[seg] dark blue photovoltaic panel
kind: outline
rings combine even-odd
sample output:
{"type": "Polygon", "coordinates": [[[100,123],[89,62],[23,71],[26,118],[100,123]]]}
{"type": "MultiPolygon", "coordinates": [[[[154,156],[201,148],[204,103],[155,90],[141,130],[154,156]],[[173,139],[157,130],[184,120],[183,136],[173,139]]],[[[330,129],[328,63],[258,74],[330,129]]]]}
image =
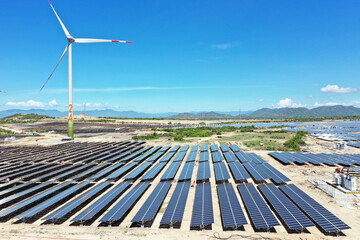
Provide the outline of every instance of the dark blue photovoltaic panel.
{"type": "Polygon", "coordinates": [[[200,162],[199,164],[197,176],[197,181],[203,181],[209,179],[211,177],[210,168],[210,162],[208,161],[206,162],[200,162]]]}
{"type": "Polygon", "coordinates": [[[210,160],[209,152],[207,151],[202,152],[200,154],[200,158],[199,162],[208,161],[210,160]]]}
{"type": "Polygon", "coordinates": [[[141,182],[134,187],[114,206],[98,221],[103,222],[107,222],[111,223],[112,222],[121,220],[128,212],[140,197],[147,189],[150,185],[150,184],[149,180],[145,182],[141,182]]]}
{"type": "Polygon", "coordinates": [[[58,194],[35,206],[22,213],[13,218],[18,219],[22,219],[31,218],[38,214],[43,213],[47,209],[52,206],[56,205],[61,202],[65,199],[79,192],[84,190],[87,186],[88,187],[91,182],[90,180],[79,184],[77,184],[58,194]]]}
{"type": "Polygon", "coordinates": [[[229,179],[230,177],[228,171],[224,162],[217,162],[219,163],[214,163],[214,167],[216,180],[218,182],[224,181],[229,179]]]}
{"type": "Polygon", "coordinates": [[[185,145],[181,147],[180,152],[187,152],[189,148],[189,145],[185,145]]]}
{"type": "Polygon", "coordinates": [[[92,176],[91,178],[90,176],[90,180],[96,181],[100,179],[104,178],[112,173],[123,166],[125,164],[123,163],[116,163],[109,167],[92,176]]]}
{"type": "Polygon", "coordinates": [[[166,145],[168,146],[164,146],[162,149],[161,148],[159,152],[164,152],[168,151],[171,147],[171,145],[166,145]]]}
{"type": "Polygon", "coordinates": [[[176,162],[177,161],[181,161],[179,162],[183,161],[184,158],[186,154],[186,151],[180,151],[175,157],[173,161],[176,162]]]}
{"type": "Polygon", "coordinates": [[[343,230],[350,229],[350,227],[337,217],[329,211],[308,195],[293,184],[287,184],[279,187],[298,207],[304,212],[322,229],[326,232],[338,232],[343,230]]]}
{"type": "Polygon", "coordinates": [[[261,166],[263,171],[266,172],[266,173],[270,178],[271,179],[277,184],[285,183],[286,182],[290,181],[290,179],[288,178],[283,174],[275,168],[268,163],[266,163],[259,165],[261,166]]]}
{"type": "Polygon", "coordinates": [[[209,146],[207,145],[202,145],[201,148],[201,152],[206,151],[210,150],[209,149],[209,146]]]}
{"type": "Polygon", "coordinates": [[[143,174],[146,170],[152,166],[152,162],[143,162],[143,163],[123,178],[125,180],[131,180],[136,179],[143,174]]]}
{"type": "Polygon", "coordinates": [[[191,183],[190,181],[186,181],[182,182],[178,182],[176,187],[169,202],[167,207],[161,220],[160,224],[171,224],[179,222],[182,222],[183,216],[190,187],[191,183]]]}
{"type": "Polygon", "coordinates": [[[232,151],[235,152],[239,152],[242,150],[235,144],[233,144],[229,146],[232,151]]]}
{"type": "Polygon", "coordinates": [[[220,150],[218,145],[215,144],[210,146],[211,152],[215,152],[220,150]]]}
{"type": "Polygon", "coordinates": [[[214,152],[211,152],[212,158],[212,159],[214,163],[223,161],[224,160],[222,154],[218,151],[214,152]]]}
{"type": "Polygon", "coordinates": [[[162,146],[158,146],[154,148],[148,152],[147,152],[136,159],[134,160],[137,162],[141,162],[145,160],[150,156],[158,151],[161,147],[162,146]]]}
{"type": "Polygon", "coordinates": [[[255,229],[268,229],[272,227],[280,225],[274,215],[269,208],[252,183],[243,183],[237,186],[245,206],[249,214],[249,216],[253,223],[255,229]]]}
{"type": "Polygon", "coordinates": [[[151,156],[148,160],[145,161],[150,162],[154,162],[158,160],[160,158],[165,154],[165,151],[161,151],[160,149],[160,151],[151,156]]]}
{"type": "Polygon", "coordinates": [[[258,186],[259,189],[268,201],[269,203],[278,214],[282,218],[288,229],[296,230],[297,229],[303,229],[309,227],[315,226],[308,217],[295,206],[274,184],[270,183],[271,184],[262,184],[258,186]]]}
{"type": "Polygon", "coordinates": [[[254,153],[248,153],[247,155],[252,161],[253,162],[257,164],[261,164],[267,162],[256,154],[254,153]]]}
{"type": "Polygon", "coordinates": [[[182,146],[179,145],[177,145],[173,147],[170,151],[171,152],[177,152],[180,148],[182,146]]]}
{"type": "Polygon", "coordinates": [[[208,225],[214,223],[213,208],[212,201],[211,186],[209,182],[206,182],[202,183],[198,183],[196,186],[195,198],[194,202],[191,222],[190,227],[200,227],[208,225]]]}
{"type": "Polygon", "coordinates": [[[132,181],[125,181],[127,182],[122,182],[117,185],[114,187],[112,189],[99,199],[88,207],[78,215],[70,221],[75,222],[86,221],[91,219],[101,212],[104,211],[107,205],[110,204],[123,194],[128,187],[130,186],[131,182],[132,181]]]}
{"type": "Polygon", "coordinates": [[[238,161],[238,160],[235,156],[231,151],[226,151],[228,152],[224,152],[224,156],[227,163],[234,162],[234,161],[238,161]]]}
{"type": "Polygon", "coordinates": [[[131,221],[132,222],[141,222],[150,221],[154,219],[161,205],[171,186],[172,181],[166,181],[162,182],[159,182],[155,189],[153,191],[150,195],[137,213],[131,221]]]}
{"type": "Polygon", "coordinates": [[[230,151],[230,148],[226,145],[221,145],[220,147],[222,151],[222,152],[226,152],[230,151]]]}
{"type": "Polygon", "coordinates": [[[246,171],[242,165],[239,161],[236,161],[228,163],[228,165],[235,181],[236,182],[242,182],[246,180],[247,179],[251,178],[247,171],[246,171]]]}
{"type": "Polygon", "coordinates": [[[178,181],[192,180],[191,179],[195,163],[194,161],[191,162],[187,162],[185,163],[181,173],[180,174],[178,181]]]}
{"type": "Polygon", "coordinates": [[[225,183],[217,185],[217,189],[218,193],[220,207],[223,226],[225,228],[235,228],[247,224],[247,221],[243,212],[240,204],[238,200],[235,192],[234,189],[230,183],[225,183]]]}
{"type": "Polygon", "coordinates": [[[193,147],[192,145],[191,152],[197,152],[199,148],[199,145],[194,145],[193,147]]]}
{"type": "Polygon", "coordinates": [[[253,161],[247,156],[247,154],[241,151],[239,152],[235,152],[235,155],[238,160],[242,163],[253,161]]]}
{"type": "Polygon", "coordinates": [[[190,152],[186,160],[186,162],[188,162],[195,161],[198,153],[196,152],[198,151],[193,151],[195,152],[190,152]]]}
{"type": "Polygon", "coordinates": [[[149,170],[141,179],[142,181],[146,181],[153,180],[160,172],[165,166],[168,163],[166,162],[160,162],[158,163],[149,170]]]}
{"type": "Polygon", "coordinates": [[[265,181],[265,180],[270,178],[263,170],[261,167],[253,162],[247,162],[242,164],[244,165],[244,166],[250,174],[254,179],[257,182],[265,181]]]}
{"type": "Polygon", "coordinates": [[[64,205],[59,209],[42,219],[45,220],[51,220],[68,218],[70,213],[76,209],[83,205],[87,202],[92,198],[96,196],[100,191],[102,191],[110,185],[110,182],[105,181],[96,185],[89,190],[64,205]]]}
{"type": "Polygon", "coordinates": [[[162,181],[166,180],[170,180],[174,179],[177,172],[181,164],[181,162],[172,162],[168,168],[162,176],[160,180],[162,181]]]}
{"type": "Polygon", "coordinates": [[[170,161],[170,159],[174,156],[176,152],[170,152],[166,154],[160,161],[161,162],[166,162],[170,161]]]}

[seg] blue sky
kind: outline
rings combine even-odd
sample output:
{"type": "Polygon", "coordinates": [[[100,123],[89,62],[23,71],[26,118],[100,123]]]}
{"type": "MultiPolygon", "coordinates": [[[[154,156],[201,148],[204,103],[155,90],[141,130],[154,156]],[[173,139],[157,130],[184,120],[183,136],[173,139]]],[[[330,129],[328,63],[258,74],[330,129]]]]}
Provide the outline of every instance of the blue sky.
{"type": "MultiPolygon", "coordinates": [[[[131,110],[146,112],[224,111],[255,110],[264,107],[314,107],[322,105],[340,104],[360,106],[360,1],[292,1],[242,0],[226,1],[167,1],[163,0],[139,1],[52,0],[53,5],[66,27],[74,37],[114,39],[134,41],[134,44],[101,43],[91,44],[73,44],[74,105],[88,103],[88,108],[99,109],[131,110]]],[[[37,108],[67,110],[67,55],[63,60],[43,92],[38,92],[59,59],[67,43],[65,36],[47,0],[0,1],[1,36],[0,41],[0,76],[1,82],[0,89],[8,93],[0,93],[0,110],[16,108],[37,108]]]]}

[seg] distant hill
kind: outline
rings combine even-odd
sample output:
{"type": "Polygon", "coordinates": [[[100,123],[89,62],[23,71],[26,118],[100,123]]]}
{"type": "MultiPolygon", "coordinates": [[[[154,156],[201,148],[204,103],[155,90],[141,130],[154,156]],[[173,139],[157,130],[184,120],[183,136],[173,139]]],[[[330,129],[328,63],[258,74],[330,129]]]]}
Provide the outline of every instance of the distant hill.
{"type": "Polygon", "coordinates": [[[352,106],[346,106],[339,105],[335,106],[323,106],[311,109],[305,108],[281,108],[275,109],[263,108],[256,111],[248,115],[248,117],[255,118],[262,118],[266,117],[277,118],[283,117],[287,118],[292,117],[322,117],[345,116],[351,116],[360,115],[360,109],[352,106]]]}
{"type": "Polygon", "coordinates": [[[212,112],[208,112],[194,113],[182,113],[171,116],[167,117],[169,118],[178,119],[225,119],[234,118],[234,116],[227,114],[222,114],[211,111],[212,112]]]}
{"type": "MultiPolygon", "coordinates": [[[[283,118],[306,117],[322,117],[345,116],[351,116],[360,115],[360,109],[352,106],[346,106],[339,105],[335,106],[324,106],[311,109],[305,108],[275,108],[277,109],[263,108],[253,112],[249,111],[245,114],[241,114],[240,118],[283,118]]],[[[86,111],[85,115],[92,117],[107,117],[130,118],[160,118],[183,119],[234,119],[239,118],[239,114],[235,115],[236,112],[216,112],[212,111],[208,112],[199,112],[179,113],[175,112],[163,113],[144,113],[132,111],[117,111],[109,109],[105,109],[103,110],[92,110],[86,111]]],[[[68,113],[64,111],[37,109],[24,110],[18,109],[10,109],[6,110],[0,111],[0,118],[2,118],[16,114],[33,114],[44,115],[52,117],[66,117],[68,113]]],[[[74,111],[74,115],[79,115],[85,112],[82,111],[74,111]]]]}

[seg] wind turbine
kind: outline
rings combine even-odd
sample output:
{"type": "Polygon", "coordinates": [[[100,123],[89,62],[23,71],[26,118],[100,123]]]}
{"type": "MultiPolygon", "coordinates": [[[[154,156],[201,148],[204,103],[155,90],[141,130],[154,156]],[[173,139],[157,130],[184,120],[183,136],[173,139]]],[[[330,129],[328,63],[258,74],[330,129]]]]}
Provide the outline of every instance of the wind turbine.
{"type": "Polygon", "coordinates": [[[68,135],[72,140],[74,139],[73,120],[73,92],[72,69],[72,44],[75,43],[101,43],[105,42],[126,43],[134,43],[130,41],[114,40],[101,39],[81,38],[74,38],[68,31],[59,17],[51,3],[50,0],[48,0],[50,5],[58,20],[65,34],[68,41],[68,43],[60,59],[52,72],[45,83],[40,90],[41,91],[45,86],[52,76],[58,66],[62,60],[68,50],[68,58],[69,56],[68,65],[68,101],[69,103],[68,108],[69,106],[68,113],[68,135]]]}

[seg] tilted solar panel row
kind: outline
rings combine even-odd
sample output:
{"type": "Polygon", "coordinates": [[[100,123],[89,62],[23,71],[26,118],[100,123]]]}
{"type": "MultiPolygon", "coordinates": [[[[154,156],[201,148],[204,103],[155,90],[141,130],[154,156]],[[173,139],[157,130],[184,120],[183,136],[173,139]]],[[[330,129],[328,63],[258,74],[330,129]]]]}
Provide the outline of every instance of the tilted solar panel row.
{"type": "Polygon", "coordinates": [[[122,159],[121,158],[121,162],[128,162],[142,155],[143,153],[143,155],[148,151],[153,148],[152,146],[148,146],[148,147],[142,149],[136,152],[135,152],[128,156],[122,159]]]}
{"type": "Polygon", "coordinates": [[[243,212],[239,201],[238,200],[235,192],[234,189],[230,183],[223,183],[217,185],[217,190],[218,194],[221,213],[222,222],[223,226],[224,229],[233,228],[237,228],[239,227],[247,224],[247,221],[243,212]]]}
{"type": "Polygon", "coordinates": [[[139,183],[134,187],[116,204],[99,220],[101,222],[111,224],[114,222],[121,221],[127,214],[131,208],[135,205],[137,201],[147,189],[150,185],[150,184],[149,180],[145,182],[141,182],[139,183]]]}
{"type": "Polygon", "coordinates": [[[174,146],[171,150],[170,148],[170,152],[177,152],[180,148],[182,146],[179,145],[174,146]]]}
{"type": "Polygon", "coordinates": [[[78,181],[81,181],[93,175],[111,165],[110,163],[105,163],[101,164],[98,164],[97,166],[86,171],[78,174],[70,178],[70,179],[78,181]]]}
{"type": "Polygon", "coordinates": [[[5,189],[1,191],[0,192],[0,199],[4,198],[23,190],[34,186],[35,184],[36,186],[36,182],[32,181],[30,182],[29,182],[13,186],[13,187],[5,189]]]}
{"type": "Polygon", "coordinates": [[[266,162],[266,161],[257,155],[258,154],[252,153],[248,153],[247,155],[251,160],[257,164],[261,164],[266,162]]]}
{"type": "Polygon", "coordinates": [[[211,152],[212,158],[212,159],[214,163],[223,161],[224,159],[222,155],[219,151],[214,151],[216,152],[211,152]]]}
{"type": "Polygon", "coordinates": [[[229,152],[230,151],[230,147],[229,149],[228,145],[221,145],[220,147],[222,151],[222,152],[226,153],[224,152],[229,152]]]}
{"type": "Polygon", "coordinates": [[[161,162],[169,162],[171,158],[175,155],[176,152],[170,152],[168,153],[163,157],[162,158],[160,161],[161,162]]]}
{"type": "Polygon", "coordinates": [[[169,202],[162,218],[160,224],[165,224],[172,225],[176,223],[182,222],[183,217],[187,199],[191,183],[190,181],[183,181],[185,182],[181,182],[177,183],[176,187],[173,193],[169,202]]]}
{"type": "Polygon", "coordinates": [[[178,181],[182,181],[191,180],[192,175],[195,164],[195,162],[193,161],[191,162],[187,162],[185,163],[183,168],[180,174],[178,181]]]}
{"type": "Polygon", "coordinates": [[[242,163],[251,162],[252,160],[253,159],[249,158],[247,154],[241,151],[237,152],[235,152],[235,155],[238,160],[242,163]]]}
{"type": "Polygon", "coordinates": [[[236,183],[242,182],[247,180],[247,179],[251,178],[247,171],[245,169],[239,161],[235,161],[233,162],[229,162],[228,165],[232,174],[233,177],[236,183]]]}
{"type": "Polygon", "coordinates": [[[84,210],[74,218],[70,221],[75,222],[83,222],[88,221],[95,218],[101,214],[123,194],[131,185],[131,181],[124,181],[126,182],[122,182],[115,186],[108,192],[84,210]]]}
{"type": "Polygon", "coordinates": [[[98,195],[103,191],[106,191],[107,188],[111,186],[111,183],[107,181],[97,184],[87,191],[74,199],[67,203],[57,210],[49,215],[45,216],[42,220],[50,220],[54,221],[65,220],[74,214],[74,210],[81,208],[87,204],[98,195]]]}
{"type": "Polygon", "coordinates": [[[168,163],[166,162],[160,162],[158,163],[151,168],[141,179],[143,181],[147,181],[155,179],[156,177],[166,165],[168,163]]]}
{"type": "Polygon", "coordinates": [[[210,159],[209,152],[207,151],[204,151],[200,152],[200,158],[199,162],[209,161],[210,159]]]}
{"type": "Polygon", "coordinates": [[[65,172],[56,176],[54,179],[56,179],[58,181],[63,181],[73,176],[78,175],[78,174],[87,170],[94,167],[96,165],[94,164],[85,164],[75,169],[68,171],[65,172]]]}
{"type": "Polygon", "coordinates": [[[186,154],[186,151],[180,151],[175,157],[173,161],[176,162],[177,161],[181,161],[179,162],[183,161],[184,158],[186,154]]]}
{"type": "Polygon", "coordinates": [[[168,168],[162,176],[160,180],[161,181],[170,180],[174,179],[177,172],[181,164],[181,162],[172,162],[168,168]]]}
{"type": "Polygon", "coordinates": [[[217,162],[219,163],[214,163],[215,176],[216,180],[217,183],[225,181],[231,178],[224,162],[217,162]]]}
{"type": "Polygon", "coordinates": [[[161,146],[158,146],[154,148],[142,155],[136,159],[134,160],[137,162],[141,162],[145,160],[153,154],[157,152],[160,148],[161,150],[161,146]]]}
{"type": "Polygon", "coordinates": [[[270,184],[262,184],[258,186],[259,189],[279,216],[280,216],[287,228],[292,230],[301,229],[301,230],[305,228],[314,226],[314,225],[307,216],[306,216],[273,184],[269,183],[270,184]]]}
{"type": "MultiPolygon", "coordinates": [[[[136,168],[123,178],[125,180],[130,180],[137,179],[139,177],[152,166],[152,162],[144,162],[136,168]]],[[[137,164],[135,163],[130,163],[133,164],[137,164]]]]}
{"type": "Polygon", "coordinates": [[[162,181],[164,182],[159,182],[158,184],[137,213],[131,221],[132,222],[140,222],[150,221],[154,220],[155,217],[160,208],[161,205],[169,190],[171,186],[172,181],[162,181]]]}
{"type": "Polygon", "coordinates": [[[266,203],[262,198],[252,183],[243,183],[237,186],[239,191],[250,218],[256,230],[257,229],[268,229],[280,225],[279,223],[269,208],[266,203]]]}
{"type": "Polygon", "coordinates": [[[189,145],[185,145],[181,147],[180,152],[187,152],[189,148],[189,145]]]}
{"type": "Polygon", "coordinates": [[[219,146],[215,144],[213,145],[211,145],[210,148],[211,152],[213,152],[220,151],[219,146]]]}
{"type": "Polygon", "coordinates": [[[197,152],[199,148],[199,145],[194,145],[193,147],[192,145],[191,152],[197,152]]]}
{"type": "Polygon", "coordinates": [[[207,145],[202,145],[201,148],[200,152],[201,151],[202,152],[209,151],[209,146],[207,145]]]}
{"type": "Polygon", "coordinates": [[[208,161],[204,162],[200,162],[199,164],[197,176],[197,181],[205,181],[209,179],[210,179],[211,175],[210,170],[210,162],[208,161]]]}
{"type": "Polygon", "coordinates": [[[196,185],[196,189],[192,215],[190,227],[198,227],[202,228],[213,223],[214,223],[213,209],[212,198],[211,190],[211,186],[209,182],[205,182],[203,183],[199,183],[196,185]]]}
{"type": "Polygon", "coordinates": [[[115,163],[109,167],[99,172],[90,178],[91,180],[96,181],[97,181],[106,177],[114,172],[120,168],[124,166],[124,163],[115,163]]]}
{"type": "Polygon", "coordinates": [[[104,179],[109,180],[117,180],[119,179],[136,167],[139,164],[136,162],[131,162],[117,170],[113,172],[104,179]]]}
{"type": "Polygon", "coordinates": [[[198,153],[196,152],[198,151],[193,151],[195,152],[190,152],[186,160],[186,162],[188,162],[195,161],[198,153]]]}
{"type": "Polygon", "coordinates": [[[329,211],[308,195],[293,184],[286,184],[288,185],[283,185],[279,187],[302,211],[306,213],[308,217],[324,231],[327,232],[339,232],[343,230],[350,229],[350,227],[337,217],[329,211]]]}
{"type": "Polygon", "coordinates": [[[291,181],[291,180],[275,168],[268,163],[264,163],[260,165],[262,169],[270,178],[272,180],[277,184],[281,184],[286,182],[291,181]]]}
{"type": "Polygon", "coordinates": [[[239,152],[242,150],[235,144],[233,144],[229,146],[232,151],[235,152],[239,152]]]}
{"type": "Polygon", "coordinates": [[[224,156],[227,163],[234,162],[234,161],[238,161],[238,160],[234,154],[232,152],[228,151],[226,152],[224,152],[224,156]]]}
{"type": "Polygon", "coordinates": [[[260,166],[253,162],[246,162],[242,164],[244,165],[244,166],[250,174],[253,177],[254,181],[259,182],[265,181],[265,180],[270,178],[263,170],[260,166]]]}

